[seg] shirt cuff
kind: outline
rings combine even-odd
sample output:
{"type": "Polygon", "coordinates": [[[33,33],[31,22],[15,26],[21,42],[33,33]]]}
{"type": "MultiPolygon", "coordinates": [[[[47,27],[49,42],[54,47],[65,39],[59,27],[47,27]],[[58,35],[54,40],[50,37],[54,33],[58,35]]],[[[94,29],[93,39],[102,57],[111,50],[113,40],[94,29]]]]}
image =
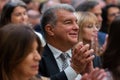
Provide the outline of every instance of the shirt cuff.
{"type": "Polygon", "coordinates": [[[78,75],[75,71],[70,65],[69,67],[68,67],[64,70],[66,75],[68,79],[69,80],[75,80],[75,79],[77,76],[78,75]]]}

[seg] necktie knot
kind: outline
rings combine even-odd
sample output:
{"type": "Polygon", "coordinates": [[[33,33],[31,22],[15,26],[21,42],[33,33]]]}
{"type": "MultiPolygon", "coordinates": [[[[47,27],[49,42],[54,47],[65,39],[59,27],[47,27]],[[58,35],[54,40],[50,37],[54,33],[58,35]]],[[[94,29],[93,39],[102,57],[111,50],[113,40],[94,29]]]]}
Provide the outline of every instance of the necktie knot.
{"type": "Polygon", "coordinates": [[[67,58],[67,53],[62,53],[60,56],[63,61],[65,61],[67,58]]]}

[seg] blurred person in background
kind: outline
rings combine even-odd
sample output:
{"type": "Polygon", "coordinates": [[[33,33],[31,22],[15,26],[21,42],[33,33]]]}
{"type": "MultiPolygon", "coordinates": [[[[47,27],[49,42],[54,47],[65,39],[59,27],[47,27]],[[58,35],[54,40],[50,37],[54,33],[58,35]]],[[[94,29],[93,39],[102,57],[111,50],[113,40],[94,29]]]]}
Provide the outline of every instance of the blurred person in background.
{"type": "Polygon", "coordinates": [[[82,3],[78,6],[77,5],[76,11],[81,11],[86,12],[87,11],[91,12],[95,14],[98,20],[100,26],[101,26],[103,18],[102,20],[102,18],[101,13],[102,15],[102,10],[100,4],[99,6],[99,2],[95,1],[86,1],[82,3]]]}
{"type": "Polygon", "coordinates": [[[27,9],[32,9],[33,5],[33,0],[20,0],[22,1],[27,5],[27,9]]]}
{"type": "MultiPolygon", "coordinates": [[[[104,52],[102,56],[101,55],[102,61],[102,68],[104,68],[106,72],[106,76],[102,80],[120,80],[120,46],[119,48],[120,42],[120,34],[119,36],[120,28],[120,15],[116,16],[114,20],[112,22],[109,29],[107,42],[105,51],[104,52]]],[[[101,80],[99,77],[97,78],[97,75],[95,74],[89,73],[91,74],[87,74],[83,76],[83,80],[101,80]],[[95,75],[96,75],[95,77],[94,75],[95,75]],[[96,79],[94,78],[96,77],[96,79]]]]}
{"type": "Polygon", "coordinates": [[[27,12],[29,19],[29,21],[33,27],[33,29],[36,25],[40,24],[40,18],[41,16],[39,12],[35,10],[31,10],[33,9],[27,11],[27,12]]]}
{"type": "Polygon", "coordinates": [[[28,11],[30,9],[32,9],[38,11],[39,11],[39,9],[40,1],[34,0],[20,0],[23,1],[25,3],[26,3],[28,11]]]}
{"type": "Polygon", "coordinates": [[[43,7],[41,9],[41,14],[42,14],[50,7],[60,4],[61,3],[53,0],[47,0],[49,1],[45,1],[43,4],[43,7]]]}
{"type": "Polygon", "coordinates": [[[107,72],[107,76],[105,80],[120,80],[120,34],[119,36],[120,28],[120,17],[118,14],[118,17],[117,15],[111,24],[110,27],[108,34],[107,45],[105,51],[102,56],[102,59],[103,67],[106,71],[107,72]]]}
{"type": "MultiPolygon", "coordinates": [[[[16,1],[14,2],[8,2],[3,8],[0,19],[0,27],[3,27],[5,25],[10,24],[8,23],[20,24],[20,23],[30,25],[30,24],[27,12],[27,7],[25,3],[21,1],[16,1]]],[[[45,41],[43,37],[40,33],[36,32],[35,32],[39,37],[42,42],[42,46],[46,45],[45,44],[45,41]]]]}
{"type": "Polygon", "coordinates": [[[96,57],[93,59],[94,65],[92,66],[97,67],[101,67],[101,60],[99,56],[100,54],[101,56],[101,51],[100,53],[101,50],[99,46],[98,40],[97,39],[98,35],[97,35],[100,28],[99,24],[98,26],[98,22],[97,18],[93,13],[89,12],[76,12],[75,14],[78,20],[77,22],[79,27],[79,36],[78,37],[79,41],[82,41],[84,45],[85,44],[89,44],[90,46],[90,48],[94,49],[94,53],[93,53],[96,57]]]}
{"type": "MultiPolygon", "coordinates": [[[[57,1],[53,0],[48,0],[43,2],[42,2],[39,7],[39,11],[41,14],[41,15],[49,8],[56,5],[61,4],[57,1]]],[[[40,33],[45,37],[43,30],[41,25],[41,20],[40,21],[39,20],[40,24],[36,25],[34,28],[34,30],[40,33]]],[[[40,16],[40,20],[41,18],[40,16]]]]}
{"type": "Polygon", "coordinates": [[[109,29],[107,41],[106,45],[106,49],[105,50],[101,56],[102,62],[102,67],[106,72],[104,76],[105,77],[99,78],[101,77],[97,77],[97,75],[101,75],[101,74],[103,75],[104,73],[97,73],[99,74],[95,73],[98,71],[87,74],[83,75],[82,79],[80,80],[120,80],[120,46],[119,48],[120,42],[120,34],[119,36],[120,28],[120,15],[116,15],[118,16],[115,16],[115,18],[112,22],[109,29]]]}
{"type": "Polygon", "coordinates": [[[110,5],[105,6],[102,11],[102,16],[103,20],[101,29],[100,30],[101,32],[108,33],[109,29],[110,26],[112,22],[116,16],[120,15],[120,10],[118,5],[112,4],[108,4],[110,5]]]}
{"type": "MultiPolygon", "coordinates": [[[[91,12],[95,15],[96,15],[97,18],[99,23],[97,24],[101,27],[102,26],[102,22],[103,20],[101,15],[102,13],[102,9],[100,4],[98,3],[100,2],[94,1],[86,1],[84,2],[77,7],[76,10],[76,11],[87,12],[87,11],[91,12]]],[[[107,34],[100,31],[98,33],[98,38],[99,44],[101,47],[102,49],[105,42],[107,35],[107,34]]]]}
{"type": "Polygon", "coordinates": [[[41,15],[38,11],[31,9],[32,10],[28,10],[27,12],[29,19],[30,24],[34,27],[31,27],[37,32],[41,34],[42,34],[43,38],[44,36],[44,34],[42,29],[40,25],[40,21],[41,15]]]}
{"type": "Polygon", "coordinates": [[[107,6],[108,5],[111,4],[118,5],[119,1],[120,0],[103,0],[107,6]]]}
{"type": "Polygon", "coordinates": [[[26,4],[21,1],[17,1],[15,2],[9,2],[6,4],[5,5],[3,8],[0,19],[0,27],[2,27],[7,24],[12,23],[17,23],[15,24],[21,23],[26,24],[30,23],[28,21],[27,9],[26,4]]]}

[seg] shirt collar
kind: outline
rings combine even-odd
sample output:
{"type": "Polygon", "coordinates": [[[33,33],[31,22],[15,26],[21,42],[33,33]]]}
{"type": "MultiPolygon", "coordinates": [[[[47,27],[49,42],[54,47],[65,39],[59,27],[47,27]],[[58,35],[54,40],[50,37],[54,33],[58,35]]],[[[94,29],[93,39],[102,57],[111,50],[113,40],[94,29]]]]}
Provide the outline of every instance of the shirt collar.
{"type": "MultiPolygon", "coordinates": [[[[53,45],[48,44],[48,46],[52,52],[55,58],[55,59],[60,58],[58,57],[62,54],[60,53],[64,53],[63,52],[52,46],[53,45]]],[[[68,53],[68,55],[71,59],[72,55],[71,53],[72,53],[71,49],[67,50],[65,53],[68,53]]]]}

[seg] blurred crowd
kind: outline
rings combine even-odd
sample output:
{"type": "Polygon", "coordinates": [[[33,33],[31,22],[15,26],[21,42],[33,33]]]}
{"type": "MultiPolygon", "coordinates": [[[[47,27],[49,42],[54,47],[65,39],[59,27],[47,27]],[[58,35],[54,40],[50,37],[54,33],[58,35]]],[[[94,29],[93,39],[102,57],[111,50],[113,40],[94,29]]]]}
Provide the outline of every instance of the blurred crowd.
{"type": "Polygon", "coordinates": [[[120,0],[0,0],[0,65],[0,80],[120,80],[120,46],[119,48],[120,42],[120,34],[119,36],[120,30],[120,0]]]}

